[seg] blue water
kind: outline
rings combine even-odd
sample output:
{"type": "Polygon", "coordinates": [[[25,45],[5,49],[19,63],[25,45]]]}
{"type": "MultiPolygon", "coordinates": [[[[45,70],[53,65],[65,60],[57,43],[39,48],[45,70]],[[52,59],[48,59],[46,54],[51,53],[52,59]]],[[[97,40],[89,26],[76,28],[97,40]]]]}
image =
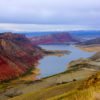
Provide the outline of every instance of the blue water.
{"type": "Polygon", "coordinates": [[[66,54],[64,55],[59,57],[57,56],[47,56],[42,59],[39,61],[40,63],[38,66],[38,67],[40,70],[40,76],[39,74],[38,78],[41,78],[49,76],[62,72],[67,69],[67,64],[72,61],[80,58],[87,58],[93,55],[94,53],[95,52],[89,53],[91,52],[85,52],[76,48],[72,45],[40,45],[41,47],[46,49],[49,50],[68,50],[72,52],[68,55],[66,54]]]}

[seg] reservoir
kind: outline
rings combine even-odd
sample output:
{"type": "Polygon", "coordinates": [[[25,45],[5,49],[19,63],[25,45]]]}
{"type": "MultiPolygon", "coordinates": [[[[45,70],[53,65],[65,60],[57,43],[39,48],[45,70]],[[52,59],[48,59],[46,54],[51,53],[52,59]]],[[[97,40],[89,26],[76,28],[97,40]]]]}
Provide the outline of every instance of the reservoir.
{"type": "Polygon", "coordinates": [[[95,54],[95,52],[87,52],[80,50],[74,47],[76,46],[72,45],[39,45],[43,48],[49,50],[67,50],[71,51],[71,53],[67,55],[68,54],[66,54],[62,56],[58,56],[54,55],[50,56],[47,56],[40,60],[39,61],[40,65],[39,63],[38,68],[40,69],[40,73],[39,71],[40,75],[36,77],[41,78],[49,76],[60,73],[66,70],[67,68],[67,64],[74,60],[76,60],[80,58],[87,58],[95,54]]]}

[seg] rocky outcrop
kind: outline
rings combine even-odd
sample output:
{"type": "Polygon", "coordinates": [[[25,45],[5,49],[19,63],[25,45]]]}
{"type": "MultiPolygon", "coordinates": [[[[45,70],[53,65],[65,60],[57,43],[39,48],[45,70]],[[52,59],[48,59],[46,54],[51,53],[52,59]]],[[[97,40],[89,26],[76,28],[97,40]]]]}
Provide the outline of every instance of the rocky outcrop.
{"type": "Polygon", "coordinates": [[[41,48],[31,43],[30,40],[29,40],[24,36],[26,35],[22,35],[10,33],[2,33],[4,34],[0,34],[0,81],[4,81],[6,80],[13,79],[25,73],[30,70],[30,69],[34,67],[34,66],[38,61],[41,57],[42,59],[42,53],[41,48]]]}

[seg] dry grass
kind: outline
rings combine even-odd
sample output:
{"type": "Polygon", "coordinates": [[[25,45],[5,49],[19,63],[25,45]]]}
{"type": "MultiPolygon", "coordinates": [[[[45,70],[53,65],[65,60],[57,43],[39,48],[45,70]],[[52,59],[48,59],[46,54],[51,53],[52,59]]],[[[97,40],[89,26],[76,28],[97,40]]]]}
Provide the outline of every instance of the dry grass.
{"type": "Polygon", "coordinates": [[[95,74],[83,81],[74,81],[69,83],[57,85],[56,86],[52,86],[38,90],[39,91],[32,92],[10,99],[8,100],[100,100],[100,72],[98,72],[95,74]]]}
{"type": "Polygon", "coordinates": [[[81,90],[77,91],[79,90],[74,90],[72,91],[59,96],[49,99],[47,100],[95,100],[93,95],[94,91],[95,90],[91,88],[89,89],[82,90],[80,91],[81,90]]]}
{"type": "Polygon", "coordinates": [[[52,86],[38,90],[39,91],[32,92],[25,94],[24,94],[20,96],[15,97],[11,99],[8,100],[48,100],[46,99],[53,100],[100,100],[95,98],[97,97],[94,96],[95,93],[99,92],[100,88],[99,89],[100,85],[99,87],[100,79],[100,72],[97,73],[84,81],[74,81],[69,83],[57,85],[56,86],[52,86]],[[97,84],[98,86],[98,87],[96,86],[97,84]]]}
{"type": "Polygon", "coordinates": [[[58,96],[48,99],[49,100],[100,100],[100,86],[95,86],[97,87],[91,87],[87,89],[81,90],[76,90],[78,89],[74,90],[73,90],[62,95],[58,96]]]}
{"type": "Polygon", "coordinates": [[[65,93],[62,95],[54,97],[48,100],[100,100],[100,72],[95,73],[97,74],[91,76],[91,77],[87,79],[80,85],[79,86],[77,89],[73,89],[72,91],[65,93]]]}
{"type": "Polygon", "coordinates": [[[11,99],[8,100],[47,100],[48,98],[55,97],[55,96],[60,95],[72,90],[73,89],[79,84],[82,82],[80,81],[73,81],[75,82],[65,83],[67,84],[62,84],[54,86],[49,87],[47,88],[41,89],[37,91],[28,93],[17,97],[15,97],[11,99]]]}
{"type": "Polygon", "coordinates": [[[84,51],[89,52],[96,52],[100,51],[100,45],[96,45],[90,46],[92,45],[88,46],[76,46],[76,48],[77,48],[84,51]]]}

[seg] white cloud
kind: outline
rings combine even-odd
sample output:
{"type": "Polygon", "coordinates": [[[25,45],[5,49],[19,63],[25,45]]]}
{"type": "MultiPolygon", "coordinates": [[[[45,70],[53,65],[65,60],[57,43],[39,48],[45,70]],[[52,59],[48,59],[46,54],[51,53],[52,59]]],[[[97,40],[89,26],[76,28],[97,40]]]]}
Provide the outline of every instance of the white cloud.
{"type": "Polygon", "coordinates": [[[89,26],[75,25],[51,25],[45,24],[47,25],[41,24],[14,24],[4,23],[6,24],[2,23],[0,25],[0,32],[9,32],[7,31],[12,32],[36,32],[43,31],[41,32],[48,31],[63,31],[78,30],[100,30],[100,29],[99,25],[98,27],[93,26],[89,26]]]}

